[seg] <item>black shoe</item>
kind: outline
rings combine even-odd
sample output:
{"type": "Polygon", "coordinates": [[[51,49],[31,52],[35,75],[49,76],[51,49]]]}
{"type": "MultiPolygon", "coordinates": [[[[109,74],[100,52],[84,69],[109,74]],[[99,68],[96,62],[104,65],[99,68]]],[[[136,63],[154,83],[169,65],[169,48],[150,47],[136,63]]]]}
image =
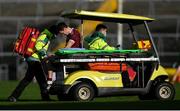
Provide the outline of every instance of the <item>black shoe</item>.
{"type": "Polygon", "coordinates": [[[15,97],[11,96],[7,98],[9,99],[8,100],[11,102],[16,102],[17,100],[15,97]]]}

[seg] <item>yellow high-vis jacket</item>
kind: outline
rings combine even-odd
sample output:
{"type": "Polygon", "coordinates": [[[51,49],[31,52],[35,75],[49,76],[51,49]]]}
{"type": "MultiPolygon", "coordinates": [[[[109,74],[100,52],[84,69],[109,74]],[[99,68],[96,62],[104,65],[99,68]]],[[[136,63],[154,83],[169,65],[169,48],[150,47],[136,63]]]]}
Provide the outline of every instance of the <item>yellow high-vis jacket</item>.
{"type": "Polygon", "coordinates": [[[49,32],[46,28],[40,35],[37,40],[36,42],[35,49],[35,53],[31,56],[26,59],[29,61],[39,61],[45,57],[47,56],[47,52],[49,47],[50,41],[53,37],[53,35],[50,31],[49,32]]]}

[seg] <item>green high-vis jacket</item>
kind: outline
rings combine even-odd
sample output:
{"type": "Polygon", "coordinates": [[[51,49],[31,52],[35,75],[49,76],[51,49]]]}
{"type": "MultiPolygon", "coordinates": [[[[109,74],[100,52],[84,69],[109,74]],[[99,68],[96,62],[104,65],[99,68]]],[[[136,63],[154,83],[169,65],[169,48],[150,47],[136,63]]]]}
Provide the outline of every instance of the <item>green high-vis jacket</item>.
{"type": "Polygon", "coordinates": [[[89,49],[92,50],[114,50],[117,48],[109,46],[106,41],[105,38],[105,36],[100,32],[94,32],[96,33],[92,34],[92,36],[88,37],[85,38],[85,40],[88,44],[89,49]]]}

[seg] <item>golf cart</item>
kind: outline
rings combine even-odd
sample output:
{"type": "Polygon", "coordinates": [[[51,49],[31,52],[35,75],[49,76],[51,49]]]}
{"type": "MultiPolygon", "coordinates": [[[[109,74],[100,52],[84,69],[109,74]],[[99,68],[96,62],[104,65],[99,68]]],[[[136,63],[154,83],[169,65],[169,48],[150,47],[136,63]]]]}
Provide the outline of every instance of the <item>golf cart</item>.
{"type": "Polygon", "coordinates": [[[52,58],[53,63],[56,68],[56,79],[53,83],[49,91],[49,93],[53,95],[57,95],[59,100],[67,100],[88,101],[93,100],[94,97],[107,96],[132,95],[137,95],[142,100],[152,99],[163,100],[173,100],[175,95],[175,90],[173,86],[169,81],[168,74],[160,64],[159,56],[154,42],[152,36],[148,27],[148,23],[153,21],[154,19],[149,18],[140,16],[131,15],[114,13],[96,12],[84,11],[77,10],[70,12],[63,12],[62,17],[73,19],[102,21],[118,23],[127,24],[132,35],[133,41],[131,49],[103,50],[89,50],[84,48],[80,49],[79,48],[71,49],[59,49],[55,54],[56,56],[52,58]],[[144,40],[139,40],[135,33],[134,27],[141,25],[145,29],[147,36],[144,40]]]}

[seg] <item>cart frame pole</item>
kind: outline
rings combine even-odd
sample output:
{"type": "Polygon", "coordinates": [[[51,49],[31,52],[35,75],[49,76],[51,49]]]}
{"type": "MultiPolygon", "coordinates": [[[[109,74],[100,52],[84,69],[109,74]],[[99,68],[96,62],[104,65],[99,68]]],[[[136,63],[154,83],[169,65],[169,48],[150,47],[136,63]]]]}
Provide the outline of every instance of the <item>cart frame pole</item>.
{"type": "Polygon", "coordinates": [[[153,47],[153,51],[154,50],[156,55],[158,59],[158,63],[160,64],[160,61],[158,52],[154,42],[150,31],[146,21],[144,21],[145,28],[147,32],[153,47]]]}
{"type": "MultiPolygon", "coordinates": [[[[117,35],[118,33],[117,40],[117,44],[122,46],[119,48],[122,49],[123,49],[123,25],[119,23],[118,24],[118,30],[117,35]]],[[[123,10],[123,0],[118,0],[118,13],[122,14],[123,10]]]]}
{"type": "Polygon", "coordinates": [[[82,46],[81,47],[83,48],[83,43],[84,39],[83,34],[84,36],[83,27],[84,29],[83,23],[83,19],[81,19],[81,44],[82,46]]]}

